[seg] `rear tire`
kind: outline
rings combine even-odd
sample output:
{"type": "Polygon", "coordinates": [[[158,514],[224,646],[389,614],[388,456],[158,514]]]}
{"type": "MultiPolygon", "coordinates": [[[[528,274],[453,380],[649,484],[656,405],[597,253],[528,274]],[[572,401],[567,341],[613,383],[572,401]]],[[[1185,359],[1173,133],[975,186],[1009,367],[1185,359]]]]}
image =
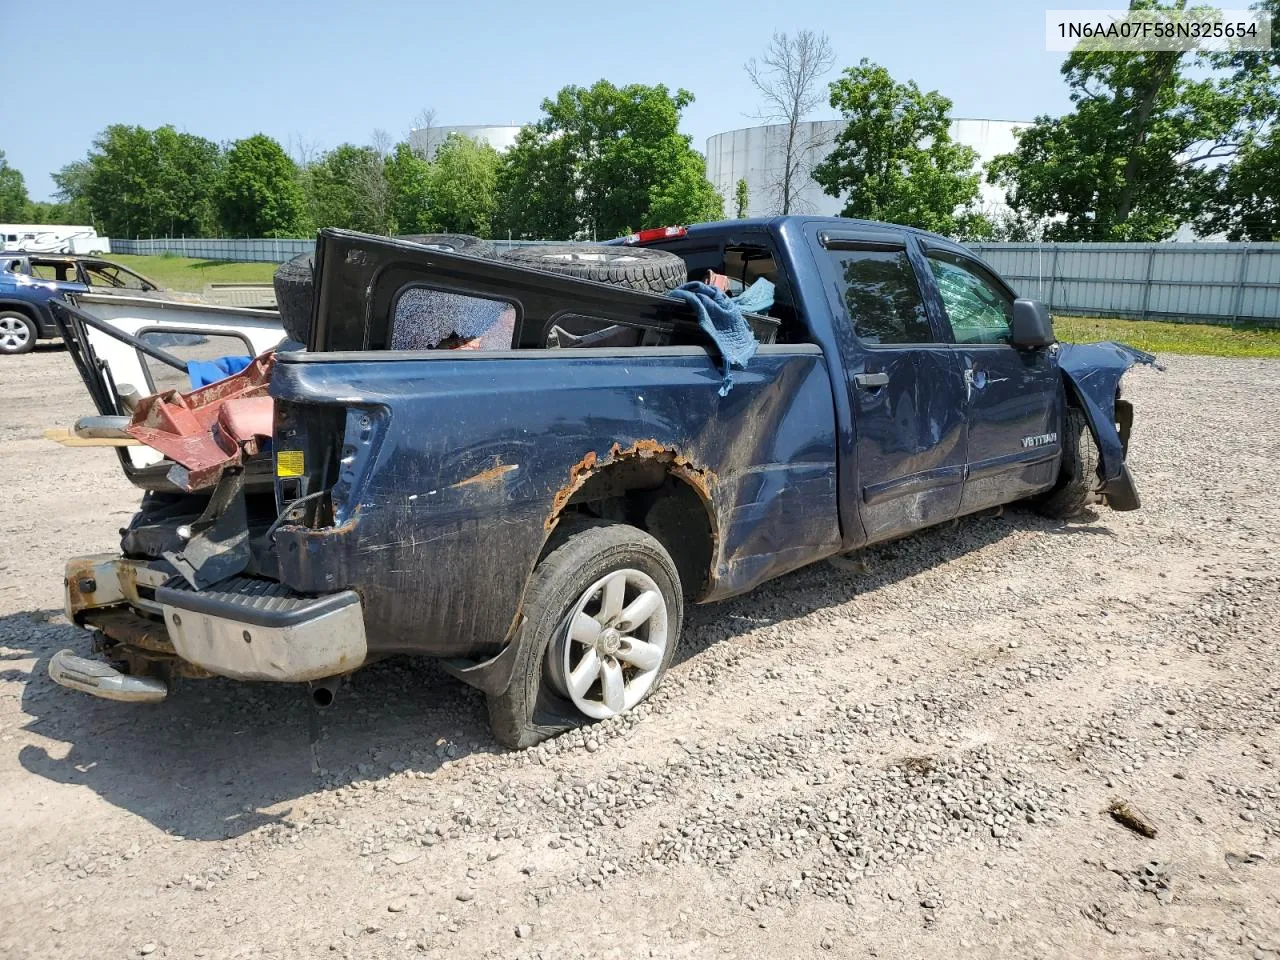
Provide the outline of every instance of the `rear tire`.
{"type": "MultiPolygon", "coordinates": [[[[289,337],[304,344],[308,343],[314,299],[314,256],[308,252],[281,265],[274,274],[273,281],[281,323],[289,337]]],[[[492,242],[468,235],[450,234],[401,235],[398,239],[437,249],[484,259],[494,259],[495,251],[492,242]]]]}
{"type": "Polygon", "coordinates": [[[1068,405],[1064,418],[1062,443],[1063,453],[1058,485],[1035,501],[1036,509],[1044,515],[1058,519],[1069,519],[1082,513],[1091,504],[1099,501],[1102,484],[1099,452],[1084,412],[1078,407],[1068,405]]]}
{"type": "Polygon", "coordinates": [[[650,292],[663,294],[687,282],[687,269],[683,260],[674,254],[658,249],[630,246],[612,246],[597,244],[560,244],[513,247],[501,255],[502,260],[552,273],[650,292]]]}
{"type": "Polygon", "coordinates": [[[34,349],[38,336],[36,324],[28,317],[15,311],[2,311],[0,315],[0,355],[17,355],[27,353],[34,349]]]}
{"type": "Polygon", "coordinates": [[[507,748],[522,749],[594,719],[625,713],[656,691],[675,653],[682,628],[683,600],[678,571],[664,547],[648,533],[625,524],[599,523],[570,532],[536,567],[525,596],[524,620],[511,681],[506,691],[486,698],[494,737],[507,748]],[[620,614],[607,615],[605,590],[621,579],[625,586],[620,614]],[[591,643],[580,642],[581,628],[571,633],[571,621],[606,626],[591,643]],[[569,672],[585,677],[592,664],[601,664],[597,680],[589,685],[567,683],[569,672]],[[608,674],[624,685],[615,709],[609,708],[608,674]],[[661,596],[660,607],[647,595],[654,590],[661,596]],[[623,615],[632,609],[637,622],[629,623],[623,615]],[[639,619],[645,606],[651,608],[643,621],[639,619]]]}

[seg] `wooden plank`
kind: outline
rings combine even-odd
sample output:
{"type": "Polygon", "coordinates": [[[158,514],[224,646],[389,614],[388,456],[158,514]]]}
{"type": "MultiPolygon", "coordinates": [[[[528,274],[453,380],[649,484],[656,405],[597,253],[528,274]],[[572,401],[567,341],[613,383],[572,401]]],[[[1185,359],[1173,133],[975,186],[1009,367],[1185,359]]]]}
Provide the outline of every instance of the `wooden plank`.
{"type": "Polygon", "coordinates": [[[76,447],[117,447],[142,445],[139,441],[132,438],[115,439],[111,438],[83,438],[75,435],[65,428],[49,428],[44,431],[44,438],[65,446],[76,447]]]}

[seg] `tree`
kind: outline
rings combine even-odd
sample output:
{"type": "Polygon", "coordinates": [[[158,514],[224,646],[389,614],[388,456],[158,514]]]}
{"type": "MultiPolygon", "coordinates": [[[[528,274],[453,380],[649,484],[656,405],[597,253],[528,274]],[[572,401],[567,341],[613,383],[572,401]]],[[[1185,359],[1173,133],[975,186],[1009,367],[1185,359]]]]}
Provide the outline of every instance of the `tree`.
{"type": "MultiPolygon", "coordinates": [[[[1124,51],[1087,49],[1082,46],[1070,54],[1061,68],[1074,108],[1063,117],[1040,116],[1032,126],[1020,132],[1015,152],[995,158],[988,166],[988,181],[1005,189],[1007,201],[1019,216],[1041,222],[1045,237],[1055,240],[1108,241],[1156,241],[1166,239],[1208,205],[1219,212],[1205,214],[1207,221],[1229,226],[1223,208],[1250,202],[1244,195],[1233,200],[1222,191],[1244,188],[1244,179],[1229,177],[1231,157],[1259,139],[1276,114],[1274,75],[1267,93],[1265,60],[1275,58],[1275,51],[1250,51],[1239,54],[1199,54],[1181,51],[1124,51]],[[1237,67],[1234,74],[1224,75],[1222,70],[1237,67]]],[[[1171,4],[1134,0],[1130,9],[1184,10],[1185,0],[1171,4]]]]}
{"type": "Polygon", "coordinates": [[[327,152],[307,169],[307,180],[310,196],[312,222],[318,227],[337,227],[381,234],[390,233],[389,198],[371,194],[380,189],[371,168],[383,169],[383,159],[374,147],[362,147],[347,143],[327,152]]]}
{"type": "Polygon", "coordinates": [[[386,161],[385,168],[390,196],[390,212],[396,233],[405,234],[434,232],[436,228],[432,218],[431,165],[410,142],[398,143],[386,161]]]}
{"type": "Polygon", "coordinates": [[[749,206],[749,195],[748,184],[745,179],[739,179],[736,184],[735,189],[735,217],[738,219],[746,218],[749,206]]]}
{"type": "Polygon", "coordinates": [[[697,152],[673,141],[669,146],[672,155],[669,161],[668,174],[650,186],[647,211],[640,217],[638,224],[641,229],[719,220],[725,215],[723,198],[705,176],[705,159],[697,152]]]}
{"type": "Polygon", "coordinates": [[[611,238],[653,221],[660,215],[669,223],[691,222],[723,207],[713,200],[714,188],[706,182],[704,162],[679,129],[680,114],[694,99],[686,90],[671,92],[664,86],[629,85],[618,88],[603,79],[589,88],[568,86],[542,104],[543,118],[522,129],[514,147],[505,155],[499,174],[500,220],[502,229],[520,237],[555,238],[611,238]]]}
{"type": "Polygon", "coordinates": [[[226,155],[216,196],[219,221],[224,234],[241,237],[295,237],[307,235],[309,227],[305,213],[306,204],[299,178],[298,168],[278,142],[263,133],[233,142],[226,155]]]}
{"type": "Polygon", "coordinates": [[[455,133],[450,135],[436,149],[430,169],[429,186],[432,221],[435,230],[442,232],[474,234],[485,238],[491,235],[497,206],[496,193],[500,155],[492,146],[455,133]]]}
{"type": "Polygon", "coordinates": [[[1210,233],[1222,232],[1232,241],[1267,242],[1280,241],[1280,131],[1273,128],[1267,138],[1246,145],[1231,165],[1217,169],[1213,173],[1216,189],[1201,215],[1200,226],[1210,233]]]}
{"type": "Polygon", "coordinates": [[[62,209],[62,219],[39,222],[47,222],[92,225],[103,233],[107,232],[104,224],[94,216],[88,193],[92,170],[91,163],[86,159],[70,163],[50,175],[56,186],[55,195],[60,202],[57,206],[62,209]]]}
{"type": "Polygon", "coordinates": [[[0,221],[19,222],[23,220],[29,203],[24,177],[20,171],[8,164],[3,150],[0,150],[0,221]]]}
{"type": "Polygon", "coordinates": [[[777,211],[784,215],[795,211],[795,195],[811,174],[810,157],[815,149],[822,144],[819,139],[802,134],[801,125],[809,114],[823,99],[821,80],[834,64],[835,58],[827,35],[801,29],[793,38],[786,33],[775,33],[760,60],[750,59],[745,66],[748,77],[765,103],[758,119],[782,122],[786,127],[782,150],[782,169],[771,187],[777,211]]]}
{"type": "Polygon", "coordinates": [[[886,69],[863,58],[858,66],[846,69],[839,79],[830,84],[830,104],[841,112],[844,126],[836,138],[835,148],[812,174],[828,195],[847,198],[841,215],[900,223],[950,235],[966,235],[973,232],[978,215],[974,209],[981,175],[975,170],[976,151],[953,141],[949,134],[951,101],[937,91],[922,92],[914,82],[896,83],[886,69]]]}
{"type": "MultiPolygon", "coordinates": [[[[1199,228],[1211,233],[1224,233],[1232,241],[1280,241],[1280,111],[1280,45],[1266,50],[1245,50],[1211,55],[1205,59],[1210,67],[1226,73],[1218,81],[1218,94],[1236,106],[1237,122],[1228,136],[1240,144],[1231,164],[1213,168],[1210,175],[1215,188],[1199,211],[1199,228]]],[[[1268,0],[1253,7],[1270,15],[1273,31],[1280,28],[1280,0],[1268,0]]]]}
{"type": "Polygon", "coordinates": [[[220,172],[221,152],[216,144],[201,137],[178,132],[170,125],[152,131],[139,126],[111,125],[98,135],[87,159],[88,173],[74,167],[75,185],[109,234],[121,236],[151,236],[210,235],[216,226],[214,195],[220,172]]]}
{"type": "Polygon", "coordinates": [[[513,146],[504,157],[498,173],[499,232],[527,239],[573,239],[583,231],[583,222],[578,204],[579,178],[572,155],[571,145],[565,137],[552,135],[547,119],[522,127],[513,146]]]}

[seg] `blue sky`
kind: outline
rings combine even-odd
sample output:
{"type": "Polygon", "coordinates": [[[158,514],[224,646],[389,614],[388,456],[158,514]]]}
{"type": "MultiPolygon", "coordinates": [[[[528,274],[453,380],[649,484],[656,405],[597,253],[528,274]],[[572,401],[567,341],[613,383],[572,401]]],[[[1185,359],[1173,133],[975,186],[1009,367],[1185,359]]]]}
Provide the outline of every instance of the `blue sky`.
{"type": "Polygon", "coordinates": [[[377,127],[401,139],[420,110],[434,107],[439,123],[517,124],[536,118],[541,100],[567,84],[661,82],[696,94],[682,125],[700,151],[711,134],[752,124],[757,102],[741,68],[746,58],[762,50],[774,30],[814,29],[830,35],[839,67],[870,57],[898,78],[938,89],[955,101],[955,116],[1018,120],[1065,110],[1069,103],[1058,69],[1063,55],[1044,51],[1044,10],[1086,4],[932,0],[918,3],[792,0],[679,3],[557,2],[404,2],[333,0],[191,3],[136,0],[114,5],[76,0],[43,7],[28,0],[0,0],[3,75],[11,95],[0,126],[0,148],[24,175],[33,199],[48,199],[54,187],[47,174],[84,155],[97,131],[114,122],[155,126],[167,124],[222,142],[265,131],[287,145],[292,137],[328,148],[345,141],[365,142],[377,127]]]}

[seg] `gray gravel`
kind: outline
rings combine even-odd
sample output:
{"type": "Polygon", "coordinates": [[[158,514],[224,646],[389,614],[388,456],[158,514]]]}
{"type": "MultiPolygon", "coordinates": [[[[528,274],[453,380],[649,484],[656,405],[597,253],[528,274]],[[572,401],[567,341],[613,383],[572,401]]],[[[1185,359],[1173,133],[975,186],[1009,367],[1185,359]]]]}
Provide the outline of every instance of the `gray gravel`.
{"type": "Polygon", "coordinates": [[[307,708],[298,690],[212,681],[188,684],[155,709],[107,705],[53,687],[42,672],[50,654],[81,639],[60,617],[62,558],[110,548],[136,499],[104,452],[60,449],[37,439],[43,426],[65,425],[87,409],[64,353],[43,352],[0,370],[0,471],[16,505],[0,519],[9,549],[0,564],[0,789],[9,800],[0,816],[0,881],[11,921],[0,926],[0,956],[349,957],[1062,956],[1251,957],[1280,951],[1280,629],[1278,362],[1170,358],[1168,372],[1136,371],[1126,383],[1138,413],[1132,452],[1145,509],[1061,526],[1019,509],[978,517],[794,574],[749,596],[691,612],[679,661],[655,698],[632,715],[569,734],[522,754],[502,753],[487,734],[482,698],[427,663],[385,662],[356,675],[324,718],[317,776],[306,744],[307,708]],[[1104,812],[1116,799],[1138,806],[1159,829],[1155,840],[1129,832],[1104,812]]]}

